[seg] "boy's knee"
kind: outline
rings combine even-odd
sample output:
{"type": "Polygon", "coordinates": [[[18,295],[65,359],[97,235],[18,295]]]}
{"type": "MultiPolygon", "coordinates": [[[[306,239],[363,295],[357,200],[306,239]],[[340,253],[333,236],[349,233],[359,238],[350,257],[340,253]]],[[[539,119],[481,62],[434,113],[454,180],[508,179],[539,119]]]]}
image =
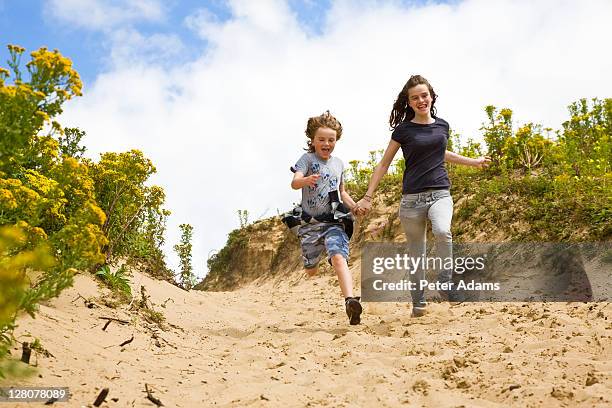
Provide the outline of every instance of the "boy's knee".
{"type": "Polygon", "coordinates": [[[341,263],[345,263],[346,261],[346,259],[344,255],[339,253],[335,253],[337,254],[333,254],[330,258],[331,261],[334,266],[341,263]]]}

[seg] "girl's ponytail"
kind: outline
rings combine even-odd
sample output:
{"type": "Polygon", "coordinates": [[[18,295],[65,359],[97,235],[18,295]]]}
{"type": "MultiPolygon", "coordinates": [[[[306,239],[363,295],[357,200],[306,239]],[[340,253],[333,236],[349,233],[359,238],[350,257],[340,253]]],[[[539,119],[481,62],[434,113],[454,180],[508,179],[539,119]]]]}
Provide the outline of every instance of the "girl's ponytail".
{"type": "Polygon", "coordinates": [[[389,122],[391,130],[394,130],[398,125],[404,121],[406,117],[407,109],[413,110],[408,106],[408,101],[407,92],[404,92],[404,89],[402,89],[394,103],[392,111],[390,115],[389,122]]]}

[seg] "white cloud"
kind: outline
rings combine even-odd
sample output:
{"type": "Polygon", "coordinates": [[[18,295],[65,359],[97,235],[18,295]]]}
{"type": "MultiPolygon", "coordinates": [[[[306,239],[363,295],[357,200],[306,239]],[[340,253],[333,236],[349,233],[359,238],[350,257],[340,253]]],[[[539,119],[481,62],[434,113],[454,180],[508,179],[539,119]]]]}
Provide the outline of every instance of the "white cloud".
{"type": "MultiPolygon", "coordinates": [[[[194,226],[194,265],[201,272],[209,250],[223,246],[228,231],[238,226],[237,209],[247,209],[252,215],[274,215],[299,199],[299,192],[290,190],[290,167],[302,153],[306,119],[329,108],[342,122],[346,131],[335,152],[344,161],[367,158],[368,151],[385,147],[389,141],[388,117],[392,103],[410,74],[420,73],[429,79],[439,95],[438,114],[465,136],[475,136],[485,118],[482,108],[488,104],[513,108],[518,122],[535,121],[557,129],[567,116],[565,106],[580,97],[609,97],[612,91],[612,56],[606,52],[612,29],[607,20],[612,11],[612,2],[504,1],[471,0],[451,5],[428,5],[403,8],[394,3],[369,3],[341,1],[334,4],[318,37],[305,34],[283,1],[230,1],[234,18],[222,23],[206,10],[188,17],[186,23],[206,39],[209,45],[205,54],[189,64],[173,66],[157,63],[147,55],[132,53],[131,61],[99,76],[83,98],[66,106],[64,123],[85,129],[90,153],[141,148],[159,168],[155,181],[167,189],[167,207],[174,212],[169,222],[168,249],[179,240],[178,224],[186,222],[194,226]]],[[[114,46],[113,55],[122,53],[118,45],[114,46]]]]}
{"type": "Polygon", "coordinates": [[[74,26],[92,30],[101,30],[106,31],[119,26],[137,21],[163,21],[164,9],[162,2],[158,0],[48,0],[45,6],[45,11],[52,16],[70,24],[74,26]]]}
{"type": "Polygon", "coordinates": [[[185,47],[179,35],[174,33],[163,34],[158,32],[147,36],[133,27],[137,22],[161,23],[166,21],[166,6],[158,0],[113,0],[109,1],[95,0],[47,0],[45,7],[47,16],[71,27],[104,33],[104,40],[100,46],[109,53],[107,60],[102,61],[104,67],[111,67],[115,70],[120,70],[124,67],[130,68],[136,65],[156,65],[167,66],[177,60],[185,60],[178,57],[185,51],[185,47]]]}
{"type": "Polygon", "coordinates": [[[190,29],[198,34],[204,39],[205,39],[211,36],[215,30],[219,28],[219,20],[217,16],[213,13],[206,9],[200,9],[185,18],[185,25],[190,29]]]}
{"type": "Polygon", "coordinates": [[[147,36],[143,35],[135,29],[125,28],[114,30],[110,37],[112,43],[110,61],[113,67],[117,70],[121,67],[131,67],[134,65],[146,65],[157,64],[166,65],[171,62],[174,57],[178,57],[185,50],[185,46],[179,36],[175,34],[154,34],[147,36]]]}

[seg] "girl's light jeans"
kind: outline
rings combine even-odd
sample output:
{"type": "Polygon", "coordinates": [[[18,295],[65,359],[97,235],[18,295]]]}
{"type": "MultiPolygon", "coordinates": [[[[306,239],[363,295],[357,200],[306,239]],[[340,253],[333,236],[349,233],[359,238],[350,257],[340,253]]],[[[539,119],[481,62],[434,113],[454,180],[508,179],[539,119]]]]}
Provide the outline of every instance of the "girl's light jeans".
{"type": "MultiPolygon", "coordinates": [[[[436,257],[442,259],[442,264],[447,259],[452,257],[452,243],[451,224],[453,212],[453,201],[449,190],[429,190],[425,192],[412,194],[404,194],[401,200],[399,212],[400,220],[407,239],[409,255],[413,257],[426,257],[426,238],[427,218],[431,221],[433,234],[436,242],[436,257]]],[[[411,281],[415,282],[416,289],[411,291],[411,295],[414,307],[426,307],[424,290],[420,288],[419,281],[425,279],[425,268],[420,267],[410,277],[411,281]]],[[[452,269],[441,268],[438,273],[438,282],[450,282],[452,277],[452,269]]]]}

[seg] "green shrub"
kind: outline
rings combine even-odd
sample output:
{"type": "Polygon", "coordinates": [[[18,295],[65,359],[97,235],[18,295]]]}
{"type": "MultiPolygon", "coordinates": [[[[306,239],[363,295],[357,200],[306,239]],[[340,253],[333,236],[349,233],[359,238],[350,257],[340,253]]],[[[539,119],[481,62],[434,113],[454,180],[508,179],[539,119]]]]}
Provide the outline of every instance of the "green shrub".
{"type": "Polygon", "coordinates": [[[129,279],[126,273],[126,269],[123,265],[119,268],[113,273],[108,265],[104,265],[96,274],[104,283],[114,291],[116,291],[126,296],[131,297],[131,288],[129,284],[129,279]]]}
{"type": "Polygon", "coordinates": [[[173,247],[179,257],[180,265],[179,283],[182,288],[189,290],[195,285],[196,277],[193,270],[192,261],[192,244],[191,242],[193,234],[193,227],[189,224],[180,224],[181,233],[181,242],[173,247]]]}
{"type": "MultiPolygon", "coordinates": [[[[71,282],[63,280],[63,276],[53,279],[55,261],[50,252],[49,246],[43,240],[21,226],[2,226],[0,232],[0,360],[6,358],[13,340],[12,333],[15,327],[15,321],[20,311],[26,311],[33,316],[38,302],[55,296],[71,282]],[[46,275],[47,281],[31,287],[26,272],[31,269],[51,271],[46,275]]],[[[0,363],[0,377],[5,377],[2,367],[0,363]]]]}

